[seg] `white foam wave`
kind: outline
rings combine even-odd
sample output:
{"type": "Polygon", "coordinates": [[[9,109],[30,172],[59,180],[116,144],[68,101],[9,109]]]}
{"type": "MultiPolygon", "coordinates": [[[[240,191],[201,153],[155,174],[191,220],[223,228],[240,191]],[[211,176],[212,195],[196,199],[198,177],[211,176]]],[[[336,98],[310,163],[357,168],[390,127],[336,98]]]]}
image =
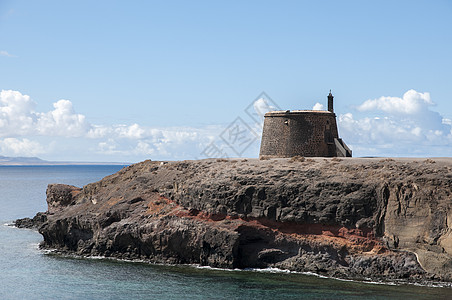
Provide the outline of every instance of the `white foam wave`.
{"type": "MultiPolygon", "coordinates": [[[[310,276],[314,276],[319,278],[336,280],[346,282],[352,282],[368,284],[383,285],[395,286],[400,285],[412,285],[425,287],[442,288],[446,287],[448,288],[452,288],[452,283],[434,282],[416,283],[402,280],[388,281],[374,281],[369,278],[363,278],[363,280],[345,279],[346,278],[331,277],[308,271],[306,272],[294,271],[272,267],[266,268],[250,268],[240,269],[236,268],[232,269],[207,266],[203,266],[198,264],[183,264],[183,265],[200,269],[216,271],[238,272],[242,272],[246,271],[250,272],[271,273],[298,274],[310,276]]],[[[40,249],[45,253],[51,254],[54,253],[67,257],[100,260],[109,260],[133,263],[142,263],[161,266],[181,266],[181,264],[155,263],[140,259],[135,259],[133,260],[95,255],[97,256],[85,256],[63,253],[56,249],[40,249]]]]}
{"type": "Polygon", "coordinates": [[[294,274],[298,274],[310,276],[314,276],[319,278],[336,280],[346,282],[352,282],[368,284],[379,285],[397,286],[400,285],[413,285],[425,287],[442,288],[446,287],[450,288],[452,287],[452,283],[436,282],[415,283],[413,282],[401,280],[389,281],[376,281],[369,278],[363,278],[363,280],[358,280],[341,278],[337,277],[331,277],[312,272],[306,272],[294,271],[271,267],[267,268],[256,268],[234,269],[218,268],[207,266],[193,265],[189,265],[200,269],[212,270],[227,271],[245,271],[265,273],[275,273],[294,274]]]}
{"type": "Polygon", "coordinates": [[[44,254],[50,254],[59,252],[56,250],[58,249],[38,249],[44,254]]]}
{"type": "Polygon", "coordinates": [[[431,283],[412,283],[413,285],[418,286],[424,287],[441,288],[452,288],[452,283],[446,282],[433,282],[431,283]]]}
{"type": "Polygon", "coordinates": [[[294,271],[287,270],[271,267],[267,268],[260,268],[262,269],[256,268],[248,268],[244,269],[244,270],[256,272],[269,273],[294,273],[294,271]]]}
{"type": "Polygon", "coordinates": [[[236,269],[238,268],[232,269],[222,268],[206,266],[203,266],[195,264],[191,264],[187,266],[190,266],[199,269],[211,270],[222,271],[235,271],[239,272],[240,271],[244,271],[244,269],[236,269]]]}
{"type": "Polygon", "coordinates": [[[30,247],[36,250],[39,250],[39,244],[41,243],[32,243],[31,242],[30,247]]]}

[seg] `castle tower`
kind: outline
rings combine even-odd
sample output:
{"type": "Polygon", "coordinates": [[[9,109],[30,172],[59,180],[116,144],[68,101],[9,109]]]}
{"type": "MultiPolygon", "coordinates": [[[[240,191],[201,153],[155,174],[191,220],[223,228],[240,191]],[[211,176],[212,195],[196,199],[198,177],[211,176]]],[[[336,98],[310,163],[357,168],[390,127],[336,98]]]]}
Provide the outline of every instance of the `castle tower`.
{"type": "Polygon", "coordinates": [[[327,98],[328,98],[328,111],[334,113],[333,102],[333,100],[334,96],[332,95],[331,90],[330,90],[329,94],[327,98]]]}
{"type": "Polygon", "coordinates": [[[260,157],[266,157],[270,158],[299,156],[312,157],[334,157],[339,156],[344,157],[348,156],[351,157],[351,151],[339,137],[336,121],[336,117],[333,111],[333,96],[330,91],[328,98],[328,111],[299,110],[275,111],[269,112],[265,114],[264,124],[260,152],[260,157]]]}

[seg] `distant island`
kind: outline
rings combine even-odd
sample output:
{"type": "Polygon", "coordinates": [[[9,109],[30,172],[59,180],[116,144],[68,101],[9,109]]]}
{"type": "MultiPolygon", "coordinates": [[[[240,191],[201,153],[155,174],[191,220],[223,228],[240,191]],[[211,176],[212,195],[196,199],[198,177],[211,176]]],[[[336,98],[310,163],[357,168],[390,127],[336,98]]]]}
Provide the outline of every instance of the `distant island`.
{"type": "Polygon", "coordinates": [[[0,156],[0,166],[29,165],[131,165],[127,162],[85,162],[63,161],[49,161],[41,159],[37,157],[12,157],[0,156]]]}

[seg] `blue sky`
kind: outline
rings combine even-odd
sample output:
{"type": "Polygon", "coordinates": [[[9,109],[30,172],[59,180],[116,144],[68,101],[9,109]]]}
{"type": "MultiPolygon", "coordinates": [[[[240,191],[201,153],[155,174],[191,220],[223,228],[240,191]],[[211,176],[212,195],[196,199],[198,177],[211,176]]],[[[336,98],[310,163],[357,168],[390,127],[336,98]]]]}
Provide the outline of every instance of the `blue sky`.
{"type": "Polygon", "coordinates": [[[260,127],[244,110],[264,92],[282,109],[310,109],[317,103],[325,104],[329,88],[333,91],[340,134],[358,156],[452,156],[452,98],[452,1],[144,1],[16,1],[0,0],[0,110],[0,156],[36,156],[51,160],[124,161],[134,162],[146,159],[192,159],[206,157],[205,148],[213,145],[224,150],[227,156],[258,157],[260,127]],[[234,151],[224,138],[225,132],[238,124],[253,132],[248,148],[234,151]]]}

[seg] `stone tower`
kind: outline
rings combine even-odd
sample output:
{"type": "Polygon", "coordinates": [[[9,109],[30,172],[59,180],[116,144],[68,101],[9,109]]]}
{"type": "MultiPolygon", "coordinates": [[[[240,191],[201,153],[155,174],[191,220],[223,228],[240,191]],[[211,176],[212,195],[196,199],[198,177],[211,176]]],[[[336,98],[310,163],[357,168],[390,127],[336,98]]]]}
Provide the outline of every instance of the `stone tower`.
{"type": "Polygon", "coordinates": [[[316,157],[351,157],[352,152],[339,137],[333,106],[333,96],[330,91],[328,98],[328,111],[299,110],[289,111],[273,111],[265,114],[264,124],[260,152],[260,157],[291,157],[295,156],[316,157]]]}
{"type": "Polygon", "coordinates": [[[327,98],[328,98],[328,111],[332,113],[334,113],[333,102],[333,100],[334,96],[332,95],[331,90],[330,90],[329,94],[327,98]]]}

